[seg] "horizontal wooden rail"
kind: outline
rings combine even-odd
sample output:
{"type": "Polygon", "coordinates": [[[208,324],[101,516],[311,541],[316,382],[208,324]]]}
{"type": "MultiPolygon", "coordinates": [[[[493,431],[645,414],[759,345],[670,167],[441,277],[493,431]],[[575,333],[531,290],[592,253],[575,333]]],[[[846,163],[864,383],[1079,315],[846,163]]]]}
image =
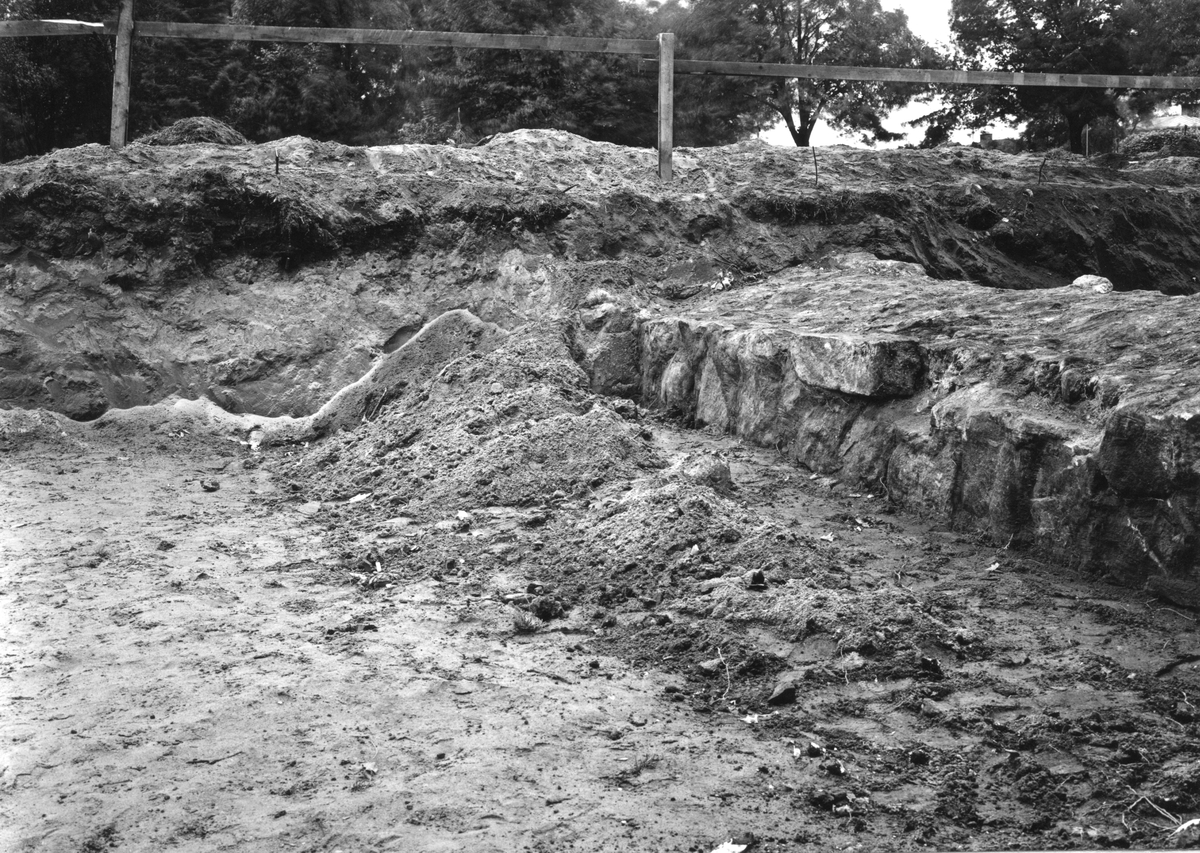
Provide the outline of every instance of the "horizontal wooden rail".
{"type": "Polygon", "coordinates": [[[941,70],[815,65],[797,65],[745,62],[677,59],[674,64],[676,73],[848,80],[895,83],[1094,88],[1120,88],[1181,90],[1200,89],[1200,77],[1175,77],[1128,75],[1105,75],[963,70],[941,70]]]}
{"type": "MultiPolygon", "coordinates": [[[[653,39],[628,39],[376,29],[295,27],[141,21],[136,24],[138,37],[350,44],[385,44],[405,46],[533,50],[622,54],[657,58],[658,42],[653,39]]],[[[1184,77],[915,69],[677,59],[674,64],[675,73],[847,80],[888,83],[1184,90],[1200,89],[1200,77],[1184,77]]],[[[98,23],[0,20],[0,37],[102,33],[116,35],[116,22],[98,23]]]]}
{"type": "Polygon", "coordinates": [[[106,33],[113,36],[116,32],[116,21],[107,24],[95,23],[32,20],[11,20],[9,21],[0,21],[0,37],[50,36],[106,33]]]}
{"type": "Polygon", "coordinates": [[[584,52],[656,56],[659,44],[653,39],[630,39],[452,32],[375,29],[348,29],[241,25],[229,24],[189,24],[146,21],[137,23],[138,36],[166,38],[353,44],[380,44],[410,46],[584,52]]]}
{"type": "MultiPolygon", "coordinates": [[[[379,29],[294,27],[139,21],[135,27],[138,37],[351,44],[386,44],[404,46],[532,50],[623,54],[657,59],[658,40],[421,31],[379,29]]],[[[1200,77],[1112,75],[887,68],[676,59],[674,73],[846,80],[889,83],[1180,90],[1200,90],[1200,77]]],[[[0,22],[0,37],[91,34],[116,35],[116,22],[93,23],[18,20],[0,22]]]]}
{"type": "MultiPolygon", "coordinates": [[[[137,37],[311,43],[386,45],[605,53],[655,57],[659,51],[656,39],[631,39],[426,31],[382,29],[297,27],[137,21],[136,28],[137,37]]],[[[116,32],[116,24],[53,23],[37,21],[0,21],[0,36],[65,35],[102,32],[113,36],[116,32]]]]}

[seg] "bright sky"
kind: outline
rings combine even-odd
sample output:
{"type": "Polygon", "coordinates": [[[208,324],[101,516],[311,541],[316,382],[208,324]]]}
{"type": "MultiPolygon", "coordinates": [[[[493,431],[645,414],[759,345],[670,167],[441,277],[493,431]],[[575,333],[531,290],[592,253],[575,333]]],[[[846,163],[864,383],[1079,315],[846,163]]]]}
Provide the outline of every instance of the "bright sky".
{"type": "Polygon", "coordinates": [[[911,30],[925,41],[933,43],[949,43],[949,22],[950,0],[883,0],[882,4],[885,10],[902,9],[906,12],[911,30]]]}

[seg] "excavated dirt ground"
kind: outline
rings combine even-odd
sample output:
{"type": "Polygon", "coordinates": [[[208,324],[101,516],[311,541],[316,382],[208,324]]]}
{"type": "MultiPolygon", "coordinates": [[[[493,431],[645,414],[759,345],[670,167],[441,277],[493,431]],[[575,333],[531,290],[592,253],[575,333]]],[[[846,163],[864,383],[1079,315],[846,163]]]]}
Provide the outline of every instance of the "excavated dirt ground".
{"type": "Polygon", "coordinates": [[[260,426],[199,405],[132,409],[83,426],[46,413],[5,413],[1,496],[5,738],[0,846],[7,850],[712,850],[731,839],[756,839],[756,850],[1186,847],[1200,837],[1186,822],[1200,814],[1197,615],[1148,595],[1082,578],[896,514],[884,494],[862,493],[723,436],[679,429],[626,401],[594,397],[554,327],[519,331],[494,352],[454,360],[359,428],[316,443],[253,450],[260,426]]]}
{"type": "Polygon", "coordinates": [[[1194,511],[1200,496],[1199,379],[1187,333],[1200,255],[1195,159],[1162,149],[1104,162],[946,149],[922,153],[790,152],[749,145],[679,154],[671,188],[653,178],[653,156],[550,132],[517,132],[469,150],[421,146],[356,149],[292,139],[270,146],[91,146],[0,167],[0,848],[4,851],[717,850],[1179,849],[1200,844],[1200,642],[1194,511]],[[962,487],[924,521],[903,514],[909,486],[949,459],[955,474],[1015,470],[1029,492],[989,503],[962,487]],[[913,478],[875,477],[837,461],[893,447],[885,430],[832,429],[846,446],[823,440],[822,416],[848,411],[905,426],[913,478]],[[1070,499],[1045,472],[1078,476],[1082,499],[1064,545],[1038,541],[1017,499],[1070,499]],[[1112,276],[1117,294],[1064,289],[1015,294],[926,278],[922,272],[1026,289],[1065,284],[1084,271],[1112,276]],[[785,433],[809,416],[820,454],[762,433],[729,435],[748,419],[785,433]],[[1107,575],[1077,569],[1074,541],[1107,550],[1107,575]],[[796,357],[738,343],[803,337],[796,357]],[[668,327],[708,348],[664,350],[668,327]],[[898,352],[872,375],[863,353],[898,352]]]}

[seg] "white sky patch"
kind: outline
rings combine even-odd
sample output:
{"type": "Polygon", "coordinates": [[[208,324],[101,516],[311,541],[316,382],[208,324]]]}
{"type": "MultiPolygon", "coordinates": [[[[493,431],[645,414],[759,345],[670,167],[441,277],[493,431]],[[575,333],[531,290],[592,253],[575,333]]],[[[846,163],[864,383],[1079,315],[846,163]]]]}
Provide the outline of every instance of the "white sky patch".
{"type": "Polygon", "coordinates": [[[905,11],[908,18],[910,30],[928,43],[939,45],[948,45],[950,38],[949,20],[950,10],[950,0],[882,0],[882,5],[885,10],[890,11],[898,8],[905,11]]]}

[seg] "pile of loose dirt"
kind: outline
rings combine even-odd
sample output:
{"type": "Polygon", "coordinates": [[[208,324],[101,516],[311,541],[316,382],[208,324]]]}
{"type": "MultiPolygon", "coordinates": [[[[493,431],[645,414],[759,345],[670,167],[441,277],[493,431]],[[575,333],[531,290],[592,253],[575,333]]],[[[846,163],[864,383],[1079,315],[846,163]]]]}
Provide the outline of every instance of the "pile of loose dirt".
{"type": "Polygon", "coordinates": [[[240,132],[218,120],[207,117],[189,117],[177,121],[168,127],[155,131],[138,138],[135,143],[147,145],[168,146],[203,143],[222,145],[245,145],[249,142],[240,132]]]}
{"type": "Polygon", "coordinates": [[[1193,158],[1200,157],[1200,134],[1188,128],[1176,128],[1174,129],[1159,129],[1136,132],[1125,138],[1119,146],[1119,152],[1126,157],[1138,157],[1144,159],[1152,157],[1186,157],[1193,158]]]}
{"type": "Polygon", "coordinates": [[[635,470],[661,464],[639,435],[639,426],[617,412],[632,415],[634,408],[597,397],[588,391],[588,378],[569,353],[566,324],[552,322],[518,329],[496,349],[487,353],[473,352],[453,360],[430,378],[409,374],[414,385],[395,401],[383,404],[375,418],[352,433],[343,433],[298,454],[282,470],[310,500],[337,501],[367,493],[375,502],[422,517],[490,506],[531,506],[567,496],[576,497],[635,470]]]}
{"type": "Polygon", "coordinates": [[[80,444],[79,435],[81,431],[78,424],[63,416],[46,410],[0,409],[0,450],[7,452],[39,446],[69,448],[80,444]]]}
{"type": "Polygon", "coordinates": [[[344,562],[349,569],[409,577],[519,565],[531,582],[554,577],[554,596],[566,612],[585,605],[661,608],[701,582],[727,577],[757,583],[765,570],[779,575],[810,572],[821,560],[810,552],[781,560],[780,543],[795,543],[797,538],[739,503],[724,459],[704,453],[670,464],[653,445],[655,426],[633,402],[597,396],[588,390],[588,377],[572,357],[569,324],[551,322],[517,329],[493,351],[466,353],[423,380],[416,372],[398,383],[404,388],[369,421],[308,446],[272,454],[272,467],[288,485],[294,505],[334,525],[348,522],[379,534],[374,544],[348,544],[344,562]],[[514,529],[538,540],[535,549],[523,550],[514,529]]]}
{"type": "Polygon", "coordinates": [[[364,376],[339,391],[313,415],[296,419],[281,418],[267,424],[260,441],[268,444],[304,441],[356,426],[363,421],[375,419],[388,402],[399,398],[412,383],[436,373],[449,362],[473,352],[486,353],[505,340],[506,332],[492,324],[483,322],[465,310],[455,310],[442,315],[423,327],[395,350],[381,356],[364,376]]]}
{"type": "Polygon", "coordinates": [[[958,827],[995,846],[1068,845],[1075,839],[1117,845],[1150,843],[1164,832],[1155,825],[1156,808],[1184,818],[1196,808],[1190,789],[1198,754],[1187,744],[1197,716],[1179,694],[1194,678],[1185,653],[1195,628],[1179,616],[1180,634],[1151,654],[1158,617],[1114,598],[1130,594],[1110,588],[1068,594],[1043,566],[1004,549],[981,549],[953,537],[913,536],[882,496],[855,492],[831,477],[803,476],[772,455],[714,436],[682,435],[624,401],[596,401],[580,416],[583,384],[559,332],[527,328],[488,355],[464,357],[421,386],[407,408],[399,399],[378,419],[287,457],[270,450],[267,465],[284,471],[296,493],[291,505],[316,515],[341,545],[341,561],[325,577],[358,588],[366,601],[425,583],[510,606],[514,634],[558,629],[637,668],[672,674],[662,697],[713,722],[749,726],[786,755],[786,766],[763,765],[764,781],[793,793],[792,811],[817,819],[842,817],[851,836],[894,833],[931,842],[958,827]],[[446,410],[458,425],[473,423],[461,404],[495,392],[502,412],[522,381],[545,428],[566,416],[576,430],[586,414],[614,404],[626,417],[604,419],[643,452],[592,481],[585,480],[612,451],[594,431],[562,453],[521,457],[528,474],[498,493],[473,479],[532,444],[533,426],[517,420],[477,436],[452,424],[434,428],[423,413],[423,396],[452,403],[446,410]],[[387,485],[358,500],[351,492],[418,465],[431,501],[417,489],[387,485]],[[388,448],[406,425],[434,430],[432,442],[409,458],[388,448]],[[530,356],[543,353],[546,373],[530,375],[530,356]],[[320,494],[337,500],[314,510],[308,500],[320,494]],[[503,377],[503,390],[491,392],[492,377],[503,377]]]}

